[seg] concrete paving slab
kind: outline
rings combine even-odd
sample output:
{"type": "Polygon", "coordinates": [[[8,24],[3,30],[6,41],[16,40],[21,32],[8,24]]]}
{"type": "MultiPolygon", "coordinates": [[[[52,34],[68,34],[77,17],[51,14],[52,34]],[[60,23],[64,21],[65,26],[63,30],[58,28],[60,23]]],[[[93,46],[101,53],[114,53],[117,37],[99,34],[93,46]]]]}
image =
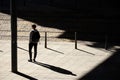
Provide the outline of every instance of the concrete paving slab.
{"type": "Polygon", "coordinates": [[[11,41],[9,40],[0,40],[0,68],[1,66],[0,73],[0,80],[27,80],[31,79],[35,80],[76,80],[84,75],[95,67],[102,62],[112,55],[112,53],[108,51],[99,49],[97,48],[93,48],[83,44],[78,44],[78,50],[74,49],[74,43],[72,42],[48,42],[48,48],[44,48],[44,44],[43,40],[39,46],[38,44],[38,50],[37,61],[36,63],[28,62],[28,57],[29,59],[28,52],[28,41],[18,41],[18,71],[21,73],[16,74],[11,72],[11,41]]]}

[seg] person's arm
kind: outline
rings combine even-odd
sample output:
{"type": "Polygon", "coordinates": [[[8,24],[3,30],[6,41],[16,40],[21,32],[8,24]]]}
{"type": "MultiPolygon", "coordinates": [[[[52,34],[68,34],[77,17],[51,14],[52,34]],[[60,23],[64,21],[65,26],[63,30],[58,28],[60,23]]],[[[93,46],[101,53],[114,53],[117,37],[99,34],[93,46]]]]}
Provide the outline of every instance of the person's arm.
{"type": "Polygon", "coordinates": [[[41,37],[39,32],[38,30],[39,37],[39,41],[38,39],[39,44],[41,44],[40,41],[40,37],[41,37]]]}
{"type": "Polygon", "coordinates": [[[30,42],[32,42],[33,31],[31,31],[30,34],[30,42]]]}

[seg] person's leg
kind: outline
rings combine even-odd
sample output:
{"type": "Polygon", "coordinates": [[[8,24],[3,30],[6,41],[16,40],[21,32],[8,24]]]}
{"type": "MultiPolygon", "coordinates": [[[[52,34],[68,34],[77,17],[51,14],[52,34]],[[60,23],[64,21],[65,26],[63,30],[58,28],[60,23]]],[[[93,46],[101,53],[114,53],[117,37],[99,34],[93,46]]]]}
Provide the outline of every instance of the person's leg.
{"type": "Polygon", "coordinates": [[[37,54],[37,43],[34,43],[34,57],[33,61],[35,62],[35,61],[37,54]]]}
{"type": "Polygon", "coordinates": [[[27,61],[32,62],[32,51],[33,43],[29,43],[29,58],[31,58],[27,61]]]}

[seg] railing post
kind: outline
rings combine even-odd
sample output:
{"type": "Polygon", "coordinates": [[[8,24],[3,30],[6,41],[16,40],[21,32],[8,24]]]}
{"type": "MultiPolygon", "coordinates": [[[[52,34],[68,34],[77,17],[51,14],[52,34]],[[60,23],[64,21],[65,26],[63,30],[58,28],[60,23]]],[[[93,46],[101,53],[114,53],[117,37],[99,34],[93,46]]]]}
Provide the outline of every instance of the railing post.
{"type": "Polygon", "coordinates": [[[105,48],[107,51],[108,41],[108,35],[105,35],[105,48]]]}
{"type": "Polygon", "coordinates": [[[75,32],[75,49],[77,49],[77,32],[75,32]]]}
{"type": "Polygon", "coordinates": [[[45,32],[45,48],[47,48],[47,32],[45,32]]]}

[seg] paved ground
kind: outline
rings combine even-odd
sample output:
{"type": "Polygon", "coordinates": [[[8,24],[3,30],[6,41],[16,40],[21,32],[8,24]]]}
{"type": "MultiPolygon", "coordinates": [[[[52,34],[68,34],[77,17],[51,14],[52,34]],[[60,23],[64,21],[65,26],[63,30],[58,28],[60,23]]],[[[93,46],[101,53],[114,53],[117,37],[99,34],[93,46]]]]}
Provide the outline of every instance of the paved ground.
{"type": "Polygon", "coordinates": [[[48,48],[44,48],[44,42],[41,42],[39,46],[38,44],[38,52],[37,61],[36,63],[28,62],[28,41],[18,41],[18,69],[19,73],[16,74],[11,72],[11,44],[10,40],[0,40],[0,80],[29,80],[27,79],[35,80],[33,79],[42,80],[79,80],[77,79],[83,76],[90,71],[99,64],[111,55],[112,55],[112,52],[107,51],[103,49],[93,48],[85,45],[88,44],[92,44],[88,42],[84,43],[86,44],[80,43],[78,45],[78,49],[74,49],[74,43],[72,42],[48,42],[48,48]]]}
{"type": "MultiPolygon", "coordinates": [[[[22,40],[27,39],[28,39],[29,32],[31,31],[31,26],[32,24],[36,24],[37,25],[37,28],[39,32],[40,30],[41,38],[43,39],[45,35],[45,32],[48,32],[48,35],[46,36],[54,38],[59,37],[59,35],[61,35],[66,31],[63,30],[52,28],[39,25],[38,26],[37,23],[32,23],[34,22],[29,21],[19,18],[17,18],[17,30],[18,34],[17,32],[18,39],[24,39],[22,40]]],[[[6,14],[0,12],[0,39],[5,39],[3,40],[9,39],[10,41],[11,35],[10,36],[11,33],[10,18],[10,15],[6,14]]]]}

